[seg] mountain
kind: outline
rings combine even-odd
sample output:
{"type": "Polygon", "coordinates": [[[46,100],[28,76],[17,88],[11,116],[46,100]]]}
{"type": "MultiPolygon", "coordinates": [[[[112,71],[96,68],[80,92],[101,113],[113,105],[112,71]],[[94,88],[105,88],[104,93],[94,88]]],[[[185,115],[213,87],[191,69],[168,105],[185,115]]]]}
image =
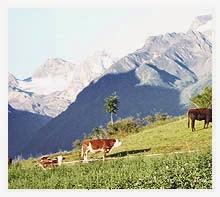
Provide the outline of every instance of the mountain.
{"type": "Polygon", "coordinates": [[[26,81],[20,81],[20,85],[21,89],[22,89],[29,92],[33,92],[39,95],[47,95],[53,93],[57,91],[63,91],[68,87],[71,82],[73,77],[72,75],[74,74],[73,71],[77,66],[69,62],[59,58],[49,58],[47,61],[36,70],[29,81],[25,80],[26,81]]]}
{"type": "Polygon", "coordinates": [[[18,82],[16,78],[11,74],[9,72],[8,79],[8,87],[12,89],[15,88],[19,87],[18,86],[18,82]]]}
{"type": "Polygon", "coordinates": [[[194,31],[200,32],[206,35],[211,42],[212,40],[213,29],[213,25],[212,16],[210,15],[201,15],[203,16],[199,16],[195,18],[191,26],[190,27],[191,30],[194,31]]]}
{"type": "Polygon", "coordinates": [[[21,155],[24,157],[28,156],[24,154],[22,150],[23,149],[25,145],[29,143],[29,141],[33,135],[36,135],[38,130],[47,123],[48,123],[51,118],[50,117],[42,116],[37,114],[33,114],[33,113],[16,110],[9,105],[8,106],[8,150],[9,156],[13,158],[19,155],[21,155]]]}
{"type": "Polygon", "coordinates": [[[206,84],[211,84],[212,52],[212,43],[208,36],[204,33],[199,31],[200,27],[208,23],[211,17],[197,17],[196,24],[199,20],[203,21],[198,26],[192,24],[187,33],[167,33],[163,35],[152,36],[147,39],[143,47],[128,55],[120,59],[105,71],[104,75],[98,77],[79,93],[75,101],[62,113],[52,120],[38,131],[37,135],[33,137],[30,143],[26,146],[25,150],[35,153],[45,153],[54,152],[61,150],[71,149],[72,143],[76,138],[82,138],[84,133],[89,133],[92,129],[101,125],[105,125],[109,120],[109,114],[106,113],[103,106],[104,102],[104,98],[116,91],[120,98],[120,104],[118,114],[118,118],[123,118],[129,116],[134,116],[138,113],[143,117],[152,113],[159,112],[165,112],[171,115],[177,115],[185,113],[188,106],[190,96],[201,90],[206,84]]]}
{"type": "Polygon", "coordinates": [[[104,51],[96,52],[78,65],[72,63],[59,58],[50,58],[42,65],[36,70],[32,76],[27,79],[23,80],[17,80],[13,75],[9,73],[9,88],[8,86],[9,94],[9,104],[16,109],[53,117],[55,117],[67,108],[71,103],[75,101],[77,95],[81,91],[94,79],[103,75],[103,73],[116,61],[104,51]]]}

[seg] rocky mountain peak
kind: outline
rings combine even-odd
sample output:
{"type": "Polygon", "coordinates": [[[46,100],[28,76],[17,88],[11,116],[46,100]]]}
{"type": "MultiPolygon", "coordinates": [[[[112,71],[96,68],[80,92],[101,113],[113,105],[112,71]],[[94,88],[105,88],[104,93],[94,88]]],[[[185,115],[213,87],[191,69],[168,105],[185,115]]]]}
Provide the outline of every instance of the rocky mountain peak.
{"type": "Polygon", "coordinates": [[[212,15],[200,15],[202,16],[197,16],[193,21],[190,27],[191,30],[196,30],[202,26],[203,26],[209,23],[212,19],[212,15]]]}
{"type": "Polygon", "coordinates": [[[58,76],[62,77],[65,77],[73,70],[75,65],[70,62],[64,60],[60,58],[48,58],[45,63],[38,68],[34,73],[32,77],[33,78],[37,78],[54,77],[58,76]]]}
{"type": "Polygon", "coordinates": [[[213,26],[213,20],[212,15],[201,15],[203,16],[199,16],[194,19],[189,29],[189,31],[193,31],[200,32],[207,36],[210,42],[212,40],[213,26]]]}
{"type": "Polygon", "coordinates": [[[13,74],[9,73],[8,74],[8,86],[14,88],[12,87],[17,87],[18,86],[18,82],[16,78],[15,78],[13,74]]]}
{"type": "Polygon", "coordinates": [[[102,72],[107,69],[114,63],[115,63],[116,59],[112,58],[105,50],[100,50],[102,51],[97,51],[95,52],[90,56],[85,59],[82,64],[89,68],[92,71],[90,72],[98,73],[102,72]]]}

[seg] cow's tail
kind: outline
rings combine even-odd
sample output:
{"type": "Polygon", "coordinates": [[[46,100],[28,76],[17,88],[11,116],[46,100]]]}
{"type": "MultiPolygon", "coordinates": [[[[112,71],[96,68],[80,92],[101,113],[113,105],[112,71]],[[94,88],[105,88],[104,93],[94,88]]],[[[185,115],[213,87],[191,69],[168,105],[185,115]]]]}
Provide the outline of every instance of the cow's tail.
{"type": "Polygon", "coordinates": [[[190,126],[190,119],[188,115],[188,129],[190,126]]]}
{"type": "Polygon", "coordinates": [[[83,145],[82,143],[81,154],[81,159],[83,159],[84,154],[84,150],[83,145]]]}

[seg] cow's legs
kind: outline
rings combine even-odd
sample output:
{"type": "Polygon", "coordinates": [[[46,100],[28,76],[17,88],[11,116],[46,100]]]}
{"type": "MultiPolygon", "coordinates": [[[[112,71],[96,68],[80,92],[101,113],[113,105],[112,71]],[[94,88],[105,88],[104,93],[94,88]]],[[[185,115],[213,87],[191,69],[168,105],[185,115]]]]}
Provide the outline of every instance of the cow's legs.
{"type": "Polygon", "coordinates": [[[204,129],[208,127],[206,127],[207,122],[208,121],[204,120],[204,129]]]}
{"type": "Polygon", "coordinates": [[[192,131],[195,131],[195,120],[193,119],[192,118],[191,123],[192,131]]]}
{"type": "Polygon", "coordinates": [[[86,150],[84,154],[83,164],[84,163],[88,163],[88,152],[90,151],[86,150]]]}
{"type": "Polygon", "coordinates": [[[104,150],[103,161],[105,161],[106,154],[106,150],[105,152],[104,150]]]}
{"type": "Polygon", "coordinates": [[[190,118],[188,114],[188,129],[190,124],[190,118]]]}
{"type": "Polygon", "coordinates": [[[208,128],[209,122],[208,120],[206,124],[207,124],[207,127],[205,128],[208,128]]]}

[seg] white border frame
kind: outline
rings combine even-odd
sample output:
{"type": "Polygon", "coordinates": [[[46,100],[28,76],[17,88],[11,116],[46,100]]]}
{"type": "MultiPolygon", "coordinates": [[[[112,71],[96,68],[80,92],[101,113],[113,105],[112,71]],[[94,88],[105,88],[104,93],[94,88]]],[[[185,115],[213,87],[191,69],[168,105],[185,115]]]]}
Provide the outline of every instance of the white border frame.
{"type": "Polygon", "coordinates": [[[10,0],[6,1],[0,0],[0,22],[1,26],[0,33],[0,66],[1,64],[0,71],[0,96],[0,115],[1,119],[0,126],[0,151],[1,171],[0,186],[2,195],[20,195],[25,196],[36,195],[48,195],[49,192],[57,193],[58,196],[60,192],[65,192],[65,194],[74,194],[71,192],[80,192],[80,196],[82,193],[88,196],[87,192],[91,195],[99,196],[100,195],[113,195],[112,192],[116,195],[122,195],[121,192],[129,194],[132,191],[131,195],[136,194],[145,196],[146,195],[167,195],[176,197],[177,193],[180,195],[195,195],[204,196],[211,195],[215,196],[220,193],[220,156],[219,152],[220,146],[220,98],[219,91],[220,87],[218,86],[220,78],[220,65],[219,40],[220,33],[219,28],[220,24],[219,22],[220,12],[218,4],[218,0],[164,0],[97,0],[74,0],[70,1],[66,0],[10,0]],[[8,185],[7,182],[8,178],[7,169],[7,162],[6,164],[8,145],[7,141],[8,139],[7,131],[8,123],[7,115],[8,91],[8,77],[7,79],[8,71],[8,37],[7,32],[8,28],[7,19],[7,8],[26,8],[30,7],[41,8],[47,7],[51,8],[70,7],[137,7],[152,6],[150,5],[171,6],[177,6],[184,5],[182,6],[211,5],[215,8],[215,38],[213,42],[213,75],[212,79],[213,85],[213,190],[123,190],[119,191],[113,190],[110,193],[109,190],[86,190],[7,190],[8,185]]]}

